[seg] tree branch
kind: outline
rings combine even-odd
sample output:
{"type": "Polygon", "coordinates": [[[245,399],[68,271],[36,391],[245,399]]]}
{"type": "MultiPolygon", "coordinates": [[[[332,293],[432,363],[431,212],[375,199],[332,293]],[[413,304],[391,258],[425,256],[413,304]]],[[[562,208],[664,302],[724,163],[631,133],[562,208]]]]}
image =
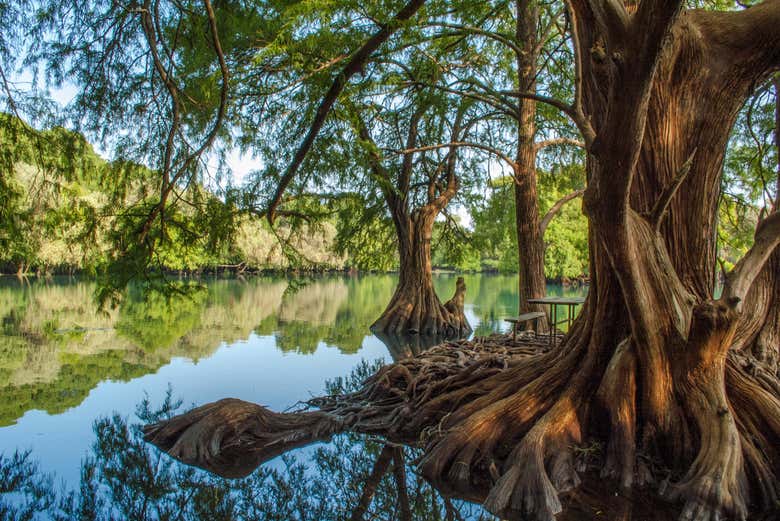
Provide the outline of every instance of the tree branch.
{"type": "MultiPolygon", "coordinates": [[[[451,146],[447,155],[445,176],[447,184],[436,199],[432,203],[434,207],[437,211],[442,211],[456,194],[460,183],[456,170],[457,158],[457,147],[451,146]]],[[[469,102],[463,102],[458,108],[457,114],[453,126],[451,136],[452,142],[456,142],[460,137],[462,125],[462,121],[469,102]]]]}
{"type": "Polygon", "coordinates": [[[687,176],[691,169],[697,150],[695,149],[681,167],[671,184],[667,187],[658,199],[650,213],[649,218],[649,222],[656,232],[660,229],[660,226],[667,211],[672,199],[687,176]]]}
{"type": "Polygon", "coordinates": [[[554,217],[566,203],[583,195],[586,189],[580,189],[569,194],[558,200],[548,211],[540,222],[540,236],[543,237],[547,228],[554,217]]]}
{"type": "Polygon", "coordinates": [[[406,155],[444,148],[448,148],[469,147],[479,149],[491,153],[507,163],[510,167],[514,168],[515,162],[508,156],[497,149],[480,143],[470,142],[453,142],[449,143],[446,143],[395,151],[393,153],[406,155]]]}
{"type": "Polygon", "coordinates": [[[757,229],[753,246],[737,264],[732,271],[728,274],[721,299],[733,307],[737,307],[747,294],[753,282],[774,250],[780,243],[780,212],[775,212],[764,220],[757,229]]]}
{"type": "Polygon", "coordinates": [[[539,151],[545,148],[553,146],[564,145],[570,145],[585,148],[585,142],[576,139],[568,138],[556,138],[538,142],[534,145],[535,151],[539,151]]]}
{"type": "Polygon", "coordinates": [[[524,52],[523,49],[514,42],[511,35],[503,34],[493,31],[489,31],[483,28],[467,25],[455,24],[440,22],[432,22],[425,25],[433,27],[441,27],[454,30],[461,34],[469,34],[487,37],[505,45],[515,52],[520,53],[524,52]]]}
{"type": "Polygon", "coordinates": [[[279,184],[269,204],[267,212],[267,219],[272,225],[278,207],[285,191],[293,179],[314,142],[336,100],[353,75],[361,71],[373,53],[391,36],[396,32],[403,22],[409,20],[422,6],[426,0],[410,0],[390,21],[382,26],[353,56],[333,81],[332,85],[321,101],[314,119],[305,138],[294,154],[292,161],[280,179],[279,184]]]}
{"type": "Polygon", "coordinates": [[[584,138],[586,146],[590,146],[595,138],[595,131],[590,123],[584,115],[581,108],[576,105],[571,105],[557,99],[535,93],[514,91],[501,91],[502,94],[513,97],[533,100],[553,106],[568,116],[574,123],[584,138]]]}
{"type": "Polygon", "coordinates": [[[615,0],[591,0],[589,4],[598,24],[600,25],[603,32],[610,41],[610,45],[625,38],[630,22],[630,16],[622,2],[615,0]]]}

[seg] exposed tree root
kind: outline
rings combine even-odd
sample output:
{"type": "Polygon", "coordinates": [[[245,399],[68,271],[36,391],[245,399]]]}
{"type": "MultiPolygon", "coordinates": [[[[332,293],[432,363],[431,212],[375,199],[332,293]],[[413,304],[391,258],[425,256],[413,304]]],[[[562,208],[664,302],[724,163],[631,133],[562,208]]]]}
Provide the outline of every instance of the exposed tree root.
{"type": "Polygon", "coordinates": [[[399,336],[415,334],[448,338],[461,338],[472,331],[464,313],[464,306],[466,286],[462,277],[458,277],[456,290],[452,298],[443,305],[433,288],[429,273],[428,276],[401,282],[390,302],[380,318],[371,326],[371,330],[390,336],[399,336]]]}
{"type": "MultiPolygon", "coordinates": [[[[547,339],[523,332],[514,343],[507,335],[445,343],[417,356],[381,368],[354,393],[316,398],[308,404],[320,410],[280,414],[237,400],[223,400],[146,429],[146,438],[182,461],[228,476],[242,476],[259,464],[283,452],[348,430],[382,436],[391,441],[425,448],[425,454],[419,465],[423,474],[446,493],[483,501],[489,510],[508,519],[551,520],[565,507],[560,496],[579,488],[582,472],[602,468],[602,475],[616,479],[622,489],[630,489],[641,472],[635,456],[648,450],[635,435],[643,419],[636,406],[636,361],[630,339],[622,342],[607,365],[581,344],[549,350],[547,339]],[[578,463],[579,446],[596,444],[607,448],[602,458],[590,459],[590,468],[578,463]]],[[[669,468],[685,477],[665,490],[665,497],[686,501],[681,519],[700,521],[722,519],[727,514],[742,519],[752,510],[774,508],[777,500],[778,450],[775,443],[780,432],[780,398],[760,385],[734,361],[729,363],[728,380],[734,415],[702,410],[696,422],[711,421],[723,427],[700,439],[697,459],[669,468]]]]}
{"type": "Polygon", "coordinates": [[[604,464],[601,473],[601,477],[617,479],[623,489],[630,489],[634,482],[635,470],[636,444],[636,357],[631,342],[628,338],[619,345],[614,356],[607,369],[597,395],[600,402],[609,414],[611,429],[604,464]]]}
{"type": "Polygon", "coordinates": [[[187,413],[159,423],[146,426],[144,430],[145,438],[184,463],[198,466],[224,477],[236,478],[248,475],[262,463],[294,448],[329,439],[334,434],[345,430],[347,418],[340,417],[317,411],[310,411],[293,414],[275,413],[258,405],[235,399],[225,399],[196,408],[187,413]]]}

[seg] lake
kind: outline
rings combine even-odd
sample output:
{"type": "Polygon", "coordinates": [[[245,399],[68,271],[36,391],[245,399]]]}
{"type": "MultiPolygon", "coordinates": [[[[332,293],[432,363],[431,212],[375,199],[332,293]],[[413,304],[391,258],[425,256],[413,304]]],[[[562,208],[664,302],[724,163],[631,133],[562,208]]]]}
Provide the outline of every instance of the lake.
{"type": "MultiPolygon", "coordinates": [[[[384,452],[380,441],[342,435],[331,443],[305,448],[270,463],[242,482],[222,480],[171,461],[141,442],[136,425],[171,413],[176,404],[166,402],[166,396],[182,399],[184,408],[228,397],[259,403],[280,411],[323,392],[326,382],[349,375],[363,364],[405,355],[403,346],[387,346],[367,330],[391,298],[396,279],[394,275],[326,276],[308,278],[260,277],[237,280],[217,279],[204,281],[204,289],[187,295],[145,295],[132,288],[119,308],[99,311],[93,299],[94,283],[80,280],[20,281],[10,277],[0,278],[0,390],[0,445],[4,468],[13,470],[30,485],[26,491],[6,495],[11,508],[46,511],[40,518],[71,518],[78,512],[135,519],[166,519],[176,510],[182,519],[347,519],[363,493],[363,485],[384,452]]],[[[477,336],[506,329],[503,318],[517,313],[517,280],[513,276],[467,274],[466,314],[477,336]]],[[[408,501],[416,519],[444,519],[453,508],[465,519],[491,519],[476,506],[442,499],[407,467],[408,501]]],[[[398,507],[390,472],[379,484],[368,511],[376,519],[393,519],[398,507]]],[[[437,275],[434,283],[443,301],[455,291],[455,275],[437,275]]],[[[584,295],[584,288],[548,287],[550,295],[584,295]]]]}

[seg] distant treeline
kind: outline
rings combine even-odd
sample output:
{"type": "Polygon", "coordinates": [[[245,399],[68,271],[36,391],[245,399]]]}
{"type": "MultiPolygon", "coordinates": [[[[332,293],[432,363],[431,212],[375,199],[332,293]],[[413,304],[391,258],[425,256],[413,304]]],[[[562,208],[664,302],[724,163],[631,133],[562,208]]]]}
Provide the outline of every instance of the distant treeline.
{"type": "MultiPolygon", "coordinates": [[[[118,231],[151,207],[159,190],[159,176],[145,167],[125,160],[109,162],[98,155],[82,135],[59,127],[44,131],[34,130],[9,115],[0,115],[0,200],[0,272],[41,275],[70,273],[95,274],[102,269],[125,240],[118,231]]],[[[323,211],[324,219],[280,223],[273,231],[265,220],[224,202],[224,198],[200,186],[183,187],[180,197],[211,207],[209,213],[230,221],[230,230],[218,245],[189,237],[188,224],[202,217],[196,212],[180,211],[155,254],[153,265],[158,270],[188,272],[315,270],[358,270],[389,271],[397,268],[397,258],[389,216],[377,215],[368,220],[347,196],[323,211]]],[[[473,226],[460,226],[456,234],[450,225],[437,222],[433,240],[434,264],[440,268],[461,271],[494,271],[509,273],[516,271],[517,245],[511,184],[499,182],[491,185],[488,197],[476,198],[469,209],[473,226]]],[[[547,230],[546,271],[550,280],[587,276],[587,226],[576,202],[563,209],[547,230]]],[[[559,172],[541,175],[542,212],[547,210],[558,198],[568,192],[580,172],[559,172]]],[[[214,224],[193,223],[192,229],[224,226],[215,220],[214,224]]]]}

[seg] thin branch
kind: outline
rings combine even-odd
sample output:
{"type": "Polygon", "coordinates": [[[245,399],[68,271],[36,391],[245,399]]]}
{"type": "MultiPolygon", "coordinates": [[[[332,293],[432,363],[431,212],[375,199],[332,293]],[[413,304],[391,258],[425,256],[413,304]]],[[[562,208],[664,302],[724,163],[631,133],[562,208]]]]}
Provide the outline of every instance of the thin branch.
{"type": "Polygon", "coordinates": [[[444,148],[470,147],[488,152],[496,156],[505,162],[514,169],[515,163],[510,157],[493,147],[479,143],[471,142],[449,142],[451,143],[446,143],[407,149],[394,151],[394,153],[401,155],[411,154],[433,150],[444,148]]]}
{"type": "Polygon", "coordinates": [[[697,151],[695,148],[689,157],[681,167],[671,184],[667,187],[658,199],[650,213],[648,220],[655,230],[658,231],[672,199],[687,176],[691,169],[697,151]]]}
{"type": "Polygon", "coordinates": [[[738,307],[747,294],[755,279],[774,250],[780,243],[780,212],[775,212],[760,223],[756,232],[753,246],[736,265],[728,275],[721,299],[733,307],[738,307]]]}
{"type": "Polygon", "coordinates": [[[538,142],[534,145],[535,151],[539,151],[545,148],[554,146],[563,145],[570,145],[579,147],[584,148],[585,144],[583,141],[575,139],[569,138],[556,138],[538,142]]]}
{"type": "Polygon", "coordinates": [[[548,211],[540,222],[540,236],[544,236],[545,232],[552,220],[565,204],[583,195],[586,189],[580,189],[569,194],[558,200],[548,211]]]}
{"type": "Polygon", "coordinates": [[[574,123],[584,138],[587,146],[591,144],[595,138],[595,131],[590,123],[583,113],[581,108],[576,105],[569,104],[561,100],[547,96],[529,92],[509,91],[501,91],[502,94],[516,98],[529,99],[550,105],[556,108],[568,116],[574,123]]]}
{"type": "MultiPolygon", "coordinates": [[[[519,120],[519,115],[514,106],[499,96],[491,97],[487,95],[468,90],[457,89],[441,85],[432,85],[421,82],[415,82],[414,85],[425,86],[431,86],[439,90],[485,103],[495,109],[499,112],[515,120],[519,120]]],[[[479,86],[484,85],[477,82],[470,82],[479,86]]]]}
{"type": "Polygon", "coordinates": [[[514,42],[511,35],[503,34],[478,27],[467,25],[454,24],[441,22],[432,22],[425,25],[433,27],[441,27],[455,30],[456,31],[461,34],[471,34],[485,37],[499,42],[505,45],[515,52],[518,53],[522,53],[523,49],[514,42]]]}

